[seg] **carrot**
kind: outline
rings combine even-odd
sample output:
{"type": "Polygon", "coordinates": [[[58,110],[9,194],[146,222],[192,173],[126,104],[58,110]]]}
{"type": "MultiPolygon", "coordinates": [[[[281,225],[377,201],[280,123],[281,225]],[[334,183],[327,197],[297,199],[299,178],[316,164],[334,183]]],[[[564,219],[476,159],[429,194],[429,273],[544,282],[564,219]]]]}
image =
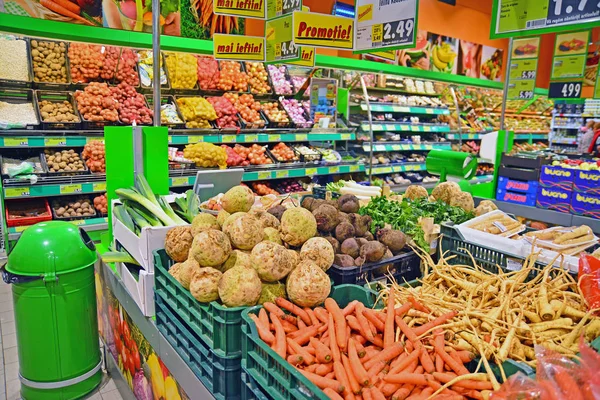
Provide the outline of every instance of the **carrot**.
{"type": "Polygon", "coordinates": [[[297,354],[295,354],[287,357],[287,362],[295,366],[299,365],[303,363],[303,359],[301,355],[297,354]]]}
{"type": "MultiPolygon", "coordinates": [[[[464,379],[457,382],[452,385],[453,387],[457,387],[469,389],[482,390],[492,390],[493,387],[491,381],[482,381],[470,379],[464,379]]],[[[453,374],[447,373],[438,373],[436,372],[432,374],[435,379],[440,382],[445,384],[451,381],[457,377],[453,374]]]]}
{"type": "Polygon", "coordinates": [[[331,361],[332,359],[331,351],[329,347],[325,346],[325,345],[315,338],[311,338],[310,340],[310,344],[314,347],[317,360],[322,363],[326,363],[331,361]]]}
{"type": "Polygon", "coordinates": [[[420,342],[417,336],[411,328],[404,322],[402,318],[398,317],[395,317],[396,324],[397,324],[408,340],[410,340],[417,348],[417,342],[420,346],[420,342]]]}
{"type": "Polygon", "coordinates": [[[390,363],[390,369],[394,367],[407,358],[409,353],[405,352],[404,352],[397,357],[393,359],[392,360],[390,363]]]}
{"type": "Polygon", "coordinates": [[[286,342],[286,337],[283,326],[282,326],[281,322],[277,316],[271,312],[270,317],[275,327],[275,336],[274,349],[277,353],[279,355],[284,359],[286,359],[286,349],[287,351],[286,342]]]}
{"type": "Polygon", "coordinates": [[[393,287],[391,287],[388,295],[388,299],[386,319],[384,327],[384,348],[391,346],[394,342],[395,337],[394,330],[394,318],[395,314],[394,309],[394,291],[393,287]]]}
{"type": "Polygon", "coordinates": [[[340,383],[332,379],[325,378],[316,374],[308,372],[304,370],[299,370],[303,375],[318,387],[322,389],[328,388],[328,387],[338,393],[342,392],[344,388],[340,383]]]}
{"type": "Polygon", "coordinates": [[[355,309],[355,308],[359,303],[362,304],[357,300],[352,300],[342,311],[343,315],[346,316],[347,316],[353,313],[355,309]]]}
{"type": "Polygon", "coordinates": [[[308,313],[298,306],[294,304],[288,300],[281,297],[275,298],[275,304],[284,309],[301,318],[304,323],[308,325],[312,324],[308,313]]]}
{"type": "MultiPolygon", "coordinates": [[[[367,341],[362,335],[357,334],[353,334],[352,336],[355,340],[356,342],[362,344],[360,345],[365,345],[367,341]]],[[[358,350],[358,347],[357,348],[358,350]]]]}
{"type": "Polygon", "coordinates": [[[361,332],[361,334],[362,336],[361,327],[356,317],[352,315],[349,315],[345,317],[347,322],[351,329],[361,332]]]}
{"type": "Polygon", "coordinates": [[[402,317],[413,307],[412,304],[413,303],[408,302],[399,307],[400,308],[395,308],[394,311],[395,315],[398,316],[402,317]]]}
{"type": "Polygon", "coordinates": [[[444,362],[440,355],[436,354],[435,357],[435,371],[440,373],[444,372],[444,362]]]}
{"type": "Polygon", "coordinates": [[[344,353],[341,357],[342,363],[348,379],[351,389],[354,394],[356,394],[360,393],[361,389],[360,385],[355,377],[348,358],[344,353]]]}
{"type": "MultiPolygon", "coordinates": [[[[286,332],[286,334],[294,332],[298,330],[297,326],[293,324],[292,324],[286,320],[282,320],[280,319],[281,322],[285,332],[286,332]]],[[[274,330],[274,327],[271,327],[272,330],[274,330]]]]}
{"type": "Polygon", "coordinates": [[[411,353],[415,348],[412,342],[411,341],[407,341],[404,343],[405,349],[406,347],[407,352],[411,353]]]}
{"type": "Polygon", "coordinates": [[[319,334],[323,334],[328,331],[328,324],[322,324],[317,330],[317,331],[319,334]]]}
{"type": "Polygon", "coordinates": [[[318,307],[314,309],[314,313],[317,318],[322,322],[325,323],[327,323],[328,319],[328,314],[326,310],[321,307],[318,307]]]}
{"type": "Polygon", "coordinates": [[[48,9],[57,13],[61,15],[75,19],[87,25],[93,26],[93,24],[89,21],[77,14],[61,5],[54,2],[50,0],[40,0],[40,4],[48,9]]]}
{"type": "Polygon", "coordinates": [[[283,310],[273,303],[269,302],[264,302],[263,306],[269,313],[273,313],[283,320],[290,322],[290,323],[295,324],[296,320],[293,316],[286,314],[283,310]]]}
{"type": "Polygon", "coordinates": [[[52,0],[56,3],[77,14],[80,15],[81,11],[80,7],[76,4],[68,0],[52,0]]]}
{"type": "Polygon", "coordinates": [[[374,356],[364,363],[364,368],[369,369],[378,362],[383,361],[387,362],[398,356],[402,353],[404,349],[403,345],[399,342],[391,344],[391,346],[386,348],[374,356]]]}
{"type": "Polygon", "coordinates": [[[317,368],[316,368],[315,372],[317,375],[324,376],[328,374],[333,371],[333,363],[329,363],[325,364],[318,364],[317,368]]]}
{"type": "Polygon", "coordinates": [[[315,373],[316,369],[320,364],[313,364],[311,365],[306,367],[304,370],[308,372],[315,373]]]}
{"type": "Polygon", "coordinates": [[[322,391],[332,400],[344,400],[338,393],[329,387],[327,387],[322,391]]]}
{"type": "Polygon", "coordinates": [[[427,386],[427,380],[424,374],[411,373],[406,373],[402,372],[397,374],[388,374],[384,379],[385,381],[393,383],[404,383],[413,384],[421,386],[427,386]]]}
{"type": "Polygon", "coordinates": [[[376,328],[379,331],[383,332],[385,327],[385,324],[378,317],[376,312],[370,309],[364,309],[363,314],[376,328]]]}
{"type": "Polygon", "coordinates": [[[424,368],[427,373],[431,373],[435,371],[435,366],[433,361],[430,355],[426,349],[422,349],[420,356],[420,360],[421,364],[424,368]]]}
{"type": "Polygon", "coordinates": [[[355,343],[353,339],[350,339],[348,345],[348,355],[351,366],[355,376],[359,383],[364,386],[369,386],[369,378],[367,372],[363,366],[357,354],[355,343]]]}
{"type": "MultiPolygon", "coordinates": [[[[443,344],[440,344],[439,341],[434,341],[434,349],[436,353],[440,355],[444,362],[455,372],[460,375],[469,374],[469,371],[459,362],[458,362],[447,353],[444,348],[443,344]]],[[[441,329],[437,328],[434,332],[436,334],[440,334],[441,329]]]]}
{"type": "Polygon", "coordinates": [[[269,327],[269,318],[267,313],[265,309],[263,308],[261,308],[258,315],[259,320],[260,320],[265,327],[269,327]]]}
{"type": "Polygon", "coordinates": [[[419,311],[429,314],[431,314],[431,310],[430,310],[419,302],[412,296],[409,296],[408,299],[411,304],[412,304],[412,308],[413,308],[419,311]]]}
{"type": "Polygon", "coordinates": [[[372,387],[371,390],[371,395],[373,400],[386,400],[385,396],[382,393],[377,387],[372,387]]]}
{"type": "Polygon", "coordinates": [[[364,388],[362,391],[362,395],[364,400],[373,400],[373,398],[371,394],[370,388],[364,388]]]}
{"type": "Polygon", "coordinates": [[[312,326],[306,328],[299,334],[294,336],[290,335],[290,338],[300,345],[304,345],[304,344],[308,343],[311,337],[315,337],[318,331],[319,325],[310,325],[312,326]]]}
{"type": "MultiPolygon", "coordinates": [[[[382,372],[385,367],[386,367],[387,363],[386,361],[379,361],[373,365],[367,370],[367,374],[369,378],[369,379],[373,380],[380,372],[382,372]]],[[[372,381],[371,384],[375,384],[372,381]]]]}
{"type": "Polygon", "coordinates": [[[344,386],[344,395],[347,396],[352,395],[350,396],[354,397],[352,391],[349,381],[348,377],[343,366],[342,362],[338,361],[333,363],[333,370],[335,374],[335,379],[339,382],[344,386]]]}
{"type": "Polygon", "coordinates": [[[303,361],[306,365],[310,365],[314,363],[315,361],[313,356],[295,341],[293,339],[287,338],[287,343],[292,349],[295,353],[301,355],[303,359],[303,361]]]}
{"type": "Polygon", "coordinates": [[[360,332],[367,340],[372,342],[374,338],[373,332],[372,332],[367,319],[365,317],[362,312],[365,308],[363,304],[359,303],[356,307],[356,318],[360,326],[360,332]]]}
{"type": "Polygon", "coordinates": [[[339,347],[338,347],[336,338],[334,322],[333,321],[333,315],[329,313],[328,322],[328,328],[330,344],[330,348],[332,353],[333,360],[335,361],[339,361],[341,360],[340,351],[339,347]]]}
{"type": "Polygon", "coordinates": [[[433,328],[445,322],[450,319],[454,318],[458,313],[458,311],[452,311],[438,317],[433,320],[426,323],[414,329],[415,334],[419,336],[423,334],[433,328]]]}
{"type": "Polygon", "coordinates": [[[298,330],[299,329],[303,329],[307,327],[307,323],[306,325],[300,317],[297,317],[298,330]]]}
{"type": "Polygon", "coordinates": [[[377,346],[382,348],[384,347],[383,340],[381,335],[377,335],[371,340],[371,344],[372,343],[377,346]]]}
{"type": "Polygon", "coordinates": [[[407,384],[403,384],[397,391],[392,394],[392,400],[403,400],[407,398],[413,390],[415,386],[416,385],[407,384]]]}
{"type": "Polygon", "coordinates": [[[347,347],[348,339],[346,335],[346,320],[342,313],[342,312],[335,300],[329,297],[325,301],[325,306],[327,310],[333,315],[334,323],[336,326],[335,330],[337,337],[336,336],[337,343],[341,351],[345,351],[347,347]]]}
{"type": "Polygon", "coordinates": [[[459,351],[455,351],[462,363],[467,363],[471,361],[475,358],[475,354],[467,350],[463,350],[459,351]]]}
{"type": "Polygon", "coordinates": [[[308,315],[311,321],[311,324],[308,325],[314,325],[318,324],[319,321],[316,316],[313,310],[307,307],[304,308],[304,309],[308,315]]]}
{"type": "Polygon", "coordinates": [[[428,398],[433,392],[433,390],[429,386],[418,393],[411,394],[407,399],[408,400],[409,399],[414,400],[412,399],[424,400],[428,398]]]}
{"type": "Polygon", "coordinates": [[[452,351],[448,352],[448,351],[446,352],[455,360],[459,363],[463,363],[463,362],[456,352],[457,351],[452,351]]]}
{"type": "Polygon", "coordinates": [[[262,321],[257,316],[253,314],[249,314],[250,318],[254,321],[260,338],[265,342],[270,345],[275,341],[275,337],[268,328],[269,324],[265,325],[263,325],[262,321]]]}
{"type": "MultiPolygon", "coordinates": [[[[353,340],[354,339],[356,343],[355,343],[357,351],[357,353],[360,359],[366,355],[366,351],[363,345],[358,341],[356,339],[357,336],[353,336],[353,340]]],[[[358,336],[361,337],[363,336],[358,336]]]]}
{"type": "Polygon", "coordinates": [[[362,358],[362,362],[363,364],[365,363],[379,353],[380,351],[376,349],[372,346],[365,347],[365,349],[366,355],[362,358]]]}

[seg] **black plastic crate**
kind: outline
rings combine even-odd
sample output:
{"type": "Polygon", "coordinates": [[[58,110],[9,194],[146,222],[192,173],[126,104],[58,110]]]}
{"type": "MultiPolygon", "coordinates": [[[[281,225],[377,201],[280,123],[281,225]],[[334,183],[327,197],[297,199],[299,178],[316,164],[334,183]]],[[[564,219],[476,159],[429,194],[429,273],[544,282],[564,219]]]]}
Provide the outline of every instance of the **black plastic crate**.
{"type": "MultiPolygon", "coordinates": [[[[274,87],[272,82],[271,77],[268,71],[268,67],[263,63],[261,62],[249,61],[255,63],[262,64],[266,72],[267,82],[268,86],[272,89],[269,92],[265,93],[259,93],[253,92],[250,83],[248,85],[248,89],[250,93],[255,97],[253,98],[269,98],[273,96],[274,92],[274,87]]],[[[248,74],[248,64],[247,66],[248,61],[243,62],[246,73],[248,74]]]]}
{"type": "Polygon", "coordinates": [[[29,60],[29,64],[30,74],[34,87],[39,89],[55,91],[58,90],[65,90],[69,88],[71,84],[70,67],[68,53],[69,43],[65,41],[59,41],[44,39],[30,39],[32,40],[36,40],[39,42],[48,42],[53,43],[60,46],[60,42],[65,44],[65,58],[66,78],[66,82],[64,83],[46,82],[37,80],[35,75],[33,71],[33,59],[31,43],[30,41],[30,51],[28,52],[29,60]]]}
{"type": "MultiPolygon", "coordinates": [[[[96,218],[101,216],[94,206],[93,197],[91,196],[81,195],[73,200],[72,196],[53,198],[50,202],[50,206],[52,213],[52,219],[62,221],[69,221],[82,220],[96,218]],[[76,201],[74,202],[88,201],[92,207],[94,214],[89,216],[75,216],[63,217],[57,215],[57,209],[63,207],[60,205],[70,201],[76,201]]],[[[75,195],[78,193],[74,193],[75,195]]]]}
{"type": "Polygon", "coordinates": [[[326,199],[328,198],[328,194],[329,192],[332,199],[338,198],[342,195],[341,194],[337,192],[330,192],[324,187],[320,187],[316,186],[312,188],[312,197],[316,198],[317,199],[326,199]]]}
{"type": "Polygon", "coordinates": [[[90,173],[89,169],[83,158],[81,150],[76,152],[82,162],[84,170],[74,171],[66,171],[54,172],[50,170],[47,159],[51,154],[46,154],[47,151],[48,153],[55,152],[61,152],[64,150],[74,150],[72,149],[47,149],[40,154],[42,164],[48,175],[49,176],[67,176],[84,175],[90,173]]]}
{"type": "Polygon", "coordinates": [[[512,167],[528,169],[540,169],[542,165],[545,165],[551,163],[552,159],[539,157],[534,158],[528,157],[513,156],[502,154],[501,165],[507,167],[512,167]]]}
{"type": "Polygon", "coordinates": [[[0,86],[4,87],[17,88],[23,89],[32,87],[33,80],[31,72],[30,57],[31,52],[30,46],[29,39],[21,37],[14,37],[14,40],[19,40],[24,41],[26,46],[27,67],[27,74],[28,76],[27,81],[23,81],[8,79],[0,78],[0,86]]]}
{"type": "MultiPolygon", "coordinates": [[[[29,89],[0,89],[0,101],[5,102],[11,104],[23,104],[28,103],[32,104],[33,110],[34,115],[37,120],[37,124],[32,124],[17,126],[7,126],[2,129],[33,129],[38,126],[40,122],[38,112],[38,107],[35,95],[33,90],[29,89]]],[[[0,84],[2,84],[2,80],[0,80],[0,84]]]]}
{"type": "Polygon", "coordinates": [[[421,258],[413,251],[401,254],[388,259],[373,263],[369,263],[359,267],[358,266],[343,268],[334,264],[327,270],[327,273],[333,281],[335,285],[348,284],[362,285],[379,281],[386,282],[392,277],[397,282],[402,282],[416,279],[422,277],[421,264],[421,258]]]}
{"type": "Polygon", "coordinates": [[[43,130],[64,129],[79,129],[81,126],[82,118],[78,111],[73,94],[70,92],[37,91],[35,90],[35,95],[37,102],[37,110],[39,119],[43,130]],[[73,108],[73,114],[80,120],[77,122],[44,122],[42,114],[42,108],[41,101],[49,101],[53,103],[61,103],[64,101],[68,101],[73,108]]]}
{"type": "Polygon", "coordinates": [[[271,101],[268,103],[275,103],[277,104],[279,109],[283,111],[283,113],[287,116],[288,120],[288,122],[280,122],[282,121],[277,122],[272,120],[266,112],[262,109],[262,105],[267,102],[261,100],[261,112],[267,121],[270,127],[273,128],[289,128],[292,126],[292,122],[291,118],[283,106],[277,101],[271,101]]]}
{"type": "Polygon", "coordinates": [[[217,400],[241,400],[242,381],[241,376],[242,371],[241,364],[241,357],[235,358],[220,358],[202,341],[194,337],[186,327],[184,323],[161,296],[155,294],[156,325],[160,332],[200,380],[217,400]]]}
{"type": "Polygon", "coordinates": [[[539,179],[540,171],[539,169],[526,169],[520,168],[508,167],[501,165],[498,172],[498,176],[503,176],[508,178],[520,180],[525,181],[536,181],[539,179]]]}

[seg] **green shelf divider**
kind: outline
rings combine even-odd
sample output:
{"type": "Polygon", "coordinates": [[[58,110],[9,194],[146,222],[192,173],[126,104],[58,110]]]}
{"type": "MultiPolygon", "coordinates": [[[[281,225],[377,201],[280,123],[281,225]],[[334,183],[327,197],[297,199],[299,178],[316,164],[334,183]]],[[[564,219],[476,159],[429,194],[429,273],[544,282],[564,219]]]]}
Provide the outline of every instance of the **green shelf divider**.
{"type": "MultiPolygon", "coordinates": [[[[450,113],[449,109],[445,108],[433,107],[407,106],[396,105],[388,104],[380,104],[374,103],[370,105],[372,112],[387,112],[408,113],[413,114],[436,115],[449,115],[450,113]]],[[[363,111],[367,110],[366,104],[361,104],[360,106],[363,111]]]]}
{"type": "MultiPolygon", "coordinates": [[[[374,131],[391,131],[414,132],[422,133],[435,132],[447,132],[451,129],[446,125],[421,125],[402,123],[373,123],[372,127],[374,131]]],[[[367,132],[369,128],[368,124],[362,123],[360,128],[367,132]]]]}
{"type": "Polygon", "coordinates": [[[62,195],[85,194],[105,192],[106,190],[106,182],[95,182],[91,183],[60,184],[44,185],[36,185],[12,187],[13,186],[4,187],[4,198],[7,199],[34,197],[57,196],[62,195]]]}
{"type": "MultiPolygon", "coordinates": [[[[440,143],[418,144],[374,144],[373,149],[375,151],[417,151],[422,150],[443,149],[451,149],[451,143],[447,142],[442,142],[440,143]]],[[[370,144],[363,144],[363,151],[370,151],[370,144]]]]}

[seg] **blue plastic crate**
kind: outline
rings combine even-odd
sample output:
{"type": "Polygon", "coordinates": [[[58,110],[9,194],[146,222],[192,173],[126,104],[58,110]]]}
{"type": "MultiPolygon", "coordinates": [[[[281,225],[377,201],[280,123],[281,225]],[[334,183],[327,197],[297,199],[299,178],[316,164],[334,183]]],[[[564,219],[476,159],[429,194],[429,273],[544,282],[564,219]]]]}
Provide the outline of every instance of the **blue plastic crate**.
{"type": "Polygon", "coordinates": [[[560,188],[564,190],[572,190],[575,173],[576,170],[559,166],[545,165],[541,167],[539,181],[542,186],[554,188],[560,188]]]}
{"type": "Polygon", "coordinates": [[[513,179],[506,177],[500,176],[498,179],[498,189],[503,189],[501,190],[523,193],[536,194],[539,182],[534,180],[530,181],[524,181],[513,179]]]}
{"type": "Polygon", "coordinates": [[[571,212],[574,214],[581,215],[593,218],[600,219],[600,195],[598,195],[587,193],[573,192],[571,199],[571,212]]]}
{"type": "Polygon", "coordinates": [[[155,293],[156,324],[158,329],[179,355],[217,400],[241,400],[242,383],[241,378],[241,358],[222,358],[218,356],[201,340],[194,336],[162,297],[155,293]]]}
{"type": "Polygon", "coordinates": [[[580,170],[576,170],[574,180],[573,190],[580,192],[584,192],[591,195],[600,196],[600,171],[592,170],[588,171],[580,170]]]}
{"type": "Polygon", "coordinates": [[[547,209],[566,213],[570,213],[572,192],[571,190],[566,190],[560,187],[548,187],[540,186],[538,190],[536,205],[537,208],[547,209]]]}
{"type": "Polygon", "coordinates": [[[535,207],[537,194],[535,193],[522,193],[498,189],[496,195],[496,199],[500,201],[508,202],[518,204],[535,207]]]}

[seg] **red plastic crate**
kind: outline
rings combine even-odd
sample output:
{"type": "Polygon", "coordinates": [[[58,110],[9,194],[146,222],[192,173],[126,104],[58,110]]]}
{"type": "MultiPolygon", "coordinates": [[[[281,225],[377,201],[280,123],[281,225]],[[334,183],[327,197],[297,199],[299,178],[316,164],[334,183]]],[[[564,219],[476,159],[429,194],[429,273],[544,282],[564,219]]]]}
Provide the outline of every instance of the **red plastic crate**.
{"type": "Polygon", "coordinates": [[[33,225],[39,222],[50,221],[52,220],[52,212],[46,199],[40,198],[34,199],[10,200],[6,200],[5,214],[8,227],[25,226],[33,225]],[[12,206],[14,211],[15,207],[24,208],[36,208],[41,211],[44,210],[47,215],[32,217],[11,217],[9,214],[9,210],[12,206]]]}

